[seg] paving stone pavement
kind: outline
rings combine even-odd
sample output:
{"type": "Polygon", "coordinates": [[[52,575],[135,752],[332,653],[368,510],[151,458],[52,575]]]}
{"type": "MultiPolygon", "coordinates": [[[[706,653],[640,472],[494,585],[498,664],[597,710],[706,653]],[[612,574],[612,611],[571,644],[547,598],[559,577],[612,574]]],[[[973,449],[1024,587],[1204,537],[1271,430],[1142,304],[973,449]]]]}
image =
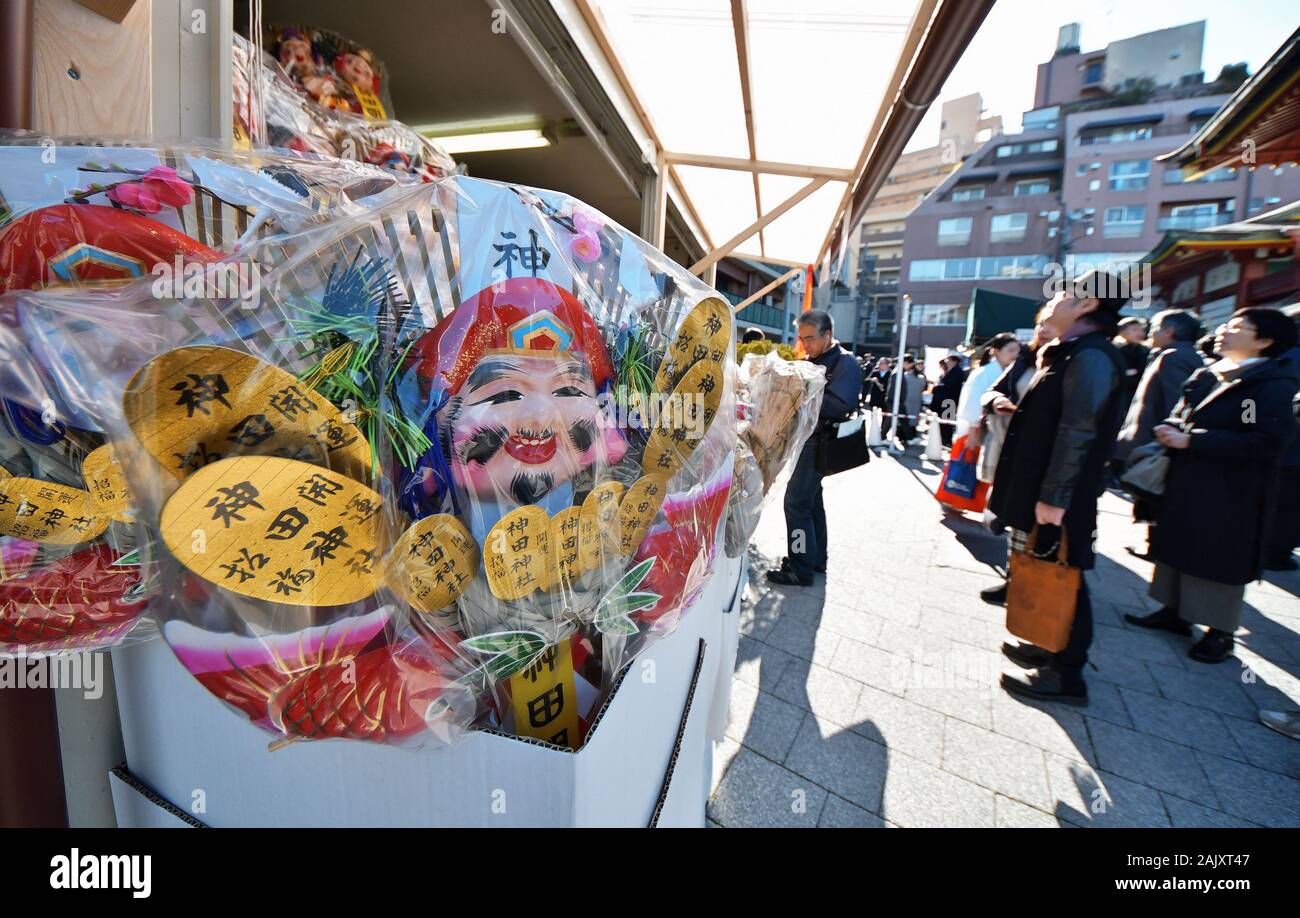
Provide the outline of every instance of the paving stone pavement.
{"type": "Polygon", "coordinates": [[[1006,544],[983,529],[973,516],[945,515],[932,497],[942,469],[911,453],[899,459],[880,452],[867,466],[825,481],[830,542],[829,573],[810,588],[771,587],[762,577],[786,552],[780,494],[767,505],[750,548],[751,563],[725,742],[716,747],[709,823],[720,827],[1131,826],[1300,826],[1300,745],[1258,723],[1257,708],[1300,707],[1300,574],[1275,575],[1249,587],[1235,659],[1210,667],[1185,656],[1191,640],[1132,628],[1122,614],[1155,610],[1146,593],[1151,567],[1123,550],[1142,536],[1123,497],[1110,492],[1102,498],[1098,530],[1098,566],[1088,577],[1097,621],[1086,708],[1020,702],[998,688],[999,673],[1013,666],[1000,655],[1003,612],[980,601],[977,590],[998,583],[1006,544]]]}

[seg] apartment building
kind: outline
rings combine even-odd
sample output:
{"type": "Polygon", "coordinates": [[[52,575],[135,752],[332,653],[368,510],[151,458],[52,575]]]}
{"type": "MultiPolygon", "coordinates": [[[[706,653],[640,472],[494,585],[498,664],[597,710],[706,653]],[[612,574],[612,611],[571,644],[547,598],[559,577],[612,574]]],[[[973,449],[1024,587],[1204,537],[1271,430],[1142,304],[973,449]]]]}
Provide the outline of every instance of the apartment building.
{"type": "Polygon", "coordinates": [[[1200,70],[1203,21],[1114,42],[1098,52],[1079,52],[1077,24],[1062,28],[1055,57],[1038,67],[1035,97],[1039,107],[1024,114],[1022,133],[993,137],[944,180],[906,219],[899,291],[912,297],[908,345],[952,346],[966,339],[969,311],[976,289],[1040,299],[1054,264],[1074,275],[1092,266],[1136,264],[1170,229],[1198,229],[1229,223],[1300,198],[1300,169],[1284,166],[1262,170],[1220,169],[1188,181],[1180,169],[1154,162],[1197,132],[1229,98],[1234,87],[1228,81],[1206,83],[1200,70]]]}
{"type": "Polygon", "coordinates": [[[851,237],[839,277],[828,293],[828,303],[839,329],[853,329],[853,334],[841,333],[842,340],[853,343],[859,353],[888,351],[896,335],[896,316],[905,221],[915,208],[984,141],[1002,130],[1002,117],[986,115],[980,94],[972,94],[942,103],[938,145],[902,154],[851,237]]]}
{"type": "MultiPolygon", "coordinates": [[[[802,307],[802,287],[799,281],[791,280],[777,287],[747,306],[735,316],[739,329],[758,328],[770,339],[780,342],[793,340],[792,321],[802,307]]],[[[715,283],[715,288],[735,307],[790,270],[782,265],[772,265],[752,259],[728,257],[718,261],[715,283]]]]}

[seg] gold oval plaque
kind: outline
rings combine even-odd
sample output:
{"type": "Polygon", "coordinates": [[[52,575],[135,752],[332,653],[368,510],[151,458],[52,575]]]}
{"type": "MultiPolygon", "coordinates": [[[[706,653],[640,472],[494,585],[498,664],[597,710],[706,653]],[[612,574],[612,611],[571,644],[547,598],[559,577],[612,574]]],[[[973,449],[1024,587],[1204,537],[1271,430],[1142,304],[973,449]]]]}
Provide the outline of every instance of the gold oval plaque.
{"type": "Polygon", "coordinates": [[[370,448],[360,430],[343,418],[333,404],[286,372],[249,354],[216,346],[190,346],[166,352],[143,366],[129,382],[122,400],[127,421],[148,452],[179,480],[216,461],[239,456],[272,456],[311,463],[357,480],[369,480],[370,448]]]}
{"type": "Polygon", "coordinates": [[[248,456],[223,460],[200,468],[184,481],[163,507],[159,526],[167,548],[186,568],[217,586],[245,596],[290,605],[315,606],[341,605],[364,599],[376,590],[381,574],[379,566],[385,547],[380,495],[340,473],[296,460],[261,456],[248,456]]]}

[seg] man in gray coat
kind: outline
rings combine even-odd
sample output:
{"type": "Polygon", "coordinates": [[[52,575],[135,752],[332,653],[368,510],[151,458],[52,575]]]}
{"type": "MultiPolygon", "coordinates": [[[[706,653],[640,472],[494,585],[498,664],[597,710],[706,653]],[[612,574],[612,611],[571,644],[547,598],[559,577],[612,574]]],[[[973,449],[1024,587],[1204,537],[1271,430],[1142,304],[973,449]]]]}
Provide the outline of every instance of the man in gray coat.
{"type": "Polygon", "coordinates": [[[1195,344],[1202,334],[1200,322],[1192,313],[1182,310],[1166,310],[1154,316],[1151,326],[1152,357],[1141,377],[1113,453],[1115,460],[1122,467],[1134,449],[1154,440],[1154,427],[1164,422],[1181,395],[1183,386],[1193,371],[1204,366],[1204,361],[1195,344]]]}
{"type": "MultiPolygon", "coordinates": [[[[1112,462],[1114,474],[1119,478],[1133,450],[1155,439],[1154,428],[1164,422],[1181,396],[1183,386],[1192,373],[1206,363],[1195,344],[1202,334],[1202,326],[1196,316],[1185,310],[1167,310],[1156,314],[1151,323],[1152,356],[1141,378],[1115,446],[1112,462]]],[[[1134,503],[1134,518],[1136,522],[1153,522],[1156,509],[1138,498],[1134,503]]],[[[1146,559],[1148,555],[1146,547],[1130,547],[1126,550],[1135,557],[1146,559]]]]}

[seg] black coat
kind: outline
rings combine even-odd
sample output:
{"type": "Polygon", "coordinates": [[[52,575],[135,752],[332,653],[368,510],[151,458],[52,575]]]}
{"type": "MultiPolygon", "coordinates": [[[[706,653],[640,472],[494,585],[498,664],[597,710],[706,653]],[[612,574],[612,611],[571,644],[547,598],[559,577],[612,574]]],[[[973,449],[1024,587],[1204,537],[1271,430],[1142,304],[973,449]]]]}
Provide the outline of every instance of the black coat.
{"type": "Polygon", "coordinates": [[[886,405],[885,395],[890,374],[886,371],[874,371],[868,375],[864,385],[867,395],[867,403],[872,407],[880,407],[884,409],[886,405]]]}
{"type": "Polygon", "coordinates": [[[823,367],[827,375],[819,416],[819,423],[839,423],[856,413],[862,388],[862,368],[855,358],[835,341],[820,357],[810,359],[811,363],[823,367]]]}
{"type": "Polygon", "coordinates": [[[1088,570],[1094,565],[1093,538],[1096,528],[1097,500],[1104,487],[1107,461],[1127,402],[1127,392],[1123,387],[1124,365],[1106,333],[1093,332],[1048,347],[1041,366],[1011,418],[998,462],[989,507],[1006,525],[1029,533],[1035,526],[1035,506],[1039,502],[1066,509],[1064,520],[1069,546],[1068,560],[1074,566],[1088,570]]]}
{"type": "MultiPolygon", "coordinates": [[[[1298,429],[1297,435],[1283,454],[1282,461],[1283,468],[1293,469],[1300,468],[1300,394],[1298,394],[1295,403],[1295,414],[1297,419],[1298,429]]],[[[1291,349],[1279,358],[1280,362],[1287,367],[1300,385],[1300,345],[1291,349]]]]}
{"type": "Polygon", "coordinates": [[[930,408],[948,420],[955,420],[957,407],[962,389],[966,380],[967,372],[959,365],[955,365],[944,373],[940,380],[933,387],[930,408]]]}
{"type": "Polygon", "coordinates": [[[1180,341],[1156,353],[1143,374],[1120,435],[1117,439],[1114,458],[1126,461],[1132,451],[1154,439],[1154,427],[1164,422],[1181,396],[1184,385],[1193,372],[1203,367],[1205,362],[1193,343],[1180,341]]]}
{"type": "Polygon", "coordinates": [[[1135,393],[1150,356],[1150,351],[1146,346],[1139,343],[1127,342],[1118,347],[1121,359],[1125,366],[1125,379],[1124,384],[1131,400],[1135,393]]]}
{"type": "Polygon", "coordinates": [[[1192,435],[1189,448],[1169,450],[1171,462],[1161,506],[1151,536],[1152,558],[1186,574],[1220,583],[1242,585],[1260,578],[1265,533],[1276,498],[1279,466],[1283,451],[1297,432],[1291,404],[1298,384],[1290,368],[1273,359],[1252,367],[1223,387],[1208,368],[1196,371],[1188,381],[1170,420],[1192,435]]]}

